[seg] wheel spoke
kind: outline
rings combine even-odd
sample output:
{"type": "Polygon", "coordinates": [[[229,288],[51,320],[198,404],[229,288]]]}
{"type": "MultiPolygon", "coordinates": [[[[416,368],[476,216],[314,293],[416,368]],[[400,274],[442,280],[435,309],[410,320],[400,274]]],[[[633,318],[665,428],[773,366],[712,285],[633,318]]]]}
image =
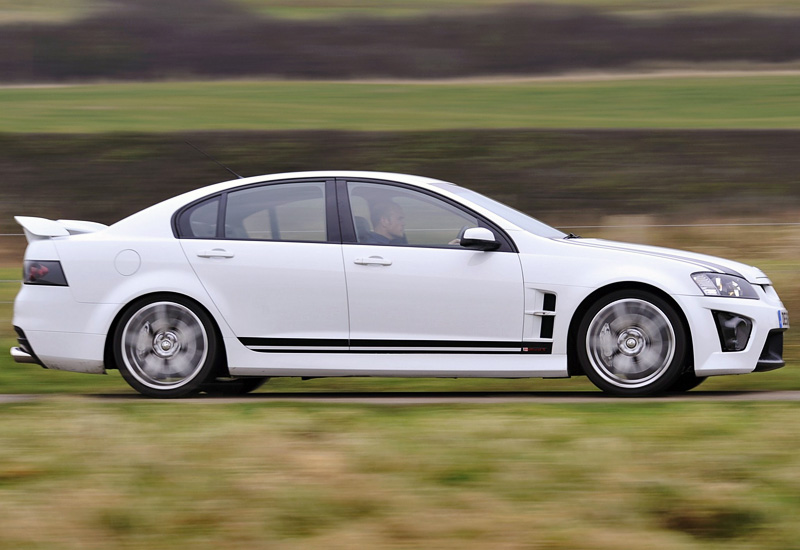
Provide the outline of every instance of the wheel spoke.
{"type": "Polygon", "coordinates": [[[148,375],[151,379],[161,381],[169,379],[169,371],[167,361],[152,354],[150,354],[142,365],[142,371],[148,375]]]}
{"type": "Polygon", "coordinates": [[[609,371],[618,377],[627,380],[631,377],[629,376],[636,373],[636,364],[635,357],[630,357],[620,354],[619,354],[614,362],[610,367],[609,371]]]}
{"type": "Polygon", "coordinates": [[[608,323],[606,323],[601,330],[598,340],[599,345],[603,355],[605,357],[610,361],[613,357],[616,351],[613,340],[615,339],[611,333],[608,323]]]}
{"type": "Polygon", "coordinates": [[[196,345],[198,341],[202,340],[204,333],[201,327],[195,324],[182,324],[174,328],[176,331],[180,333],[181,339],[184,345],[196,345]]]}

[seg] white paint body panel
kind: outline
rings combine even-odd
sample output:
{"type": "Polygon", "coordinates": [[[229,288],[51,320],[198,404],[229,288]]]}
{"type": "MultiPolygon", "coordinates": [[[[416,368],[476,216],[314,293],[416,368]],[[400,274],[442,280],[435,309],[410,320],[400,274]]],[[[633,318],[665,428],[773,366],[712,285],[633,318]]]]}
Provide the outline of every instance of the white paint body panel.
{"type": "Polygon", "coordinates": [[[322,339],[348,339],[348,308],[341,245],[322,243],[303,243],[247,241],[185,240],[181,242],[189,262],[218,309],[237,337],[307,338],[322,339]],[[207,250],[224,250],[233,257],[199,257],[207,250]]]}
{"type": "Polygon", "coordinates": [[[488,253],[462,249],[418,248],[366,245],[345,245],[343,251],[350,310],[350,338],[354,340],[448,340],[521,341],[524,310],[522,276],[518,255],[511,253],[488,253]],[[356,260],[385,259],[390,265],[375,263],[364,265],[356,260]]]}

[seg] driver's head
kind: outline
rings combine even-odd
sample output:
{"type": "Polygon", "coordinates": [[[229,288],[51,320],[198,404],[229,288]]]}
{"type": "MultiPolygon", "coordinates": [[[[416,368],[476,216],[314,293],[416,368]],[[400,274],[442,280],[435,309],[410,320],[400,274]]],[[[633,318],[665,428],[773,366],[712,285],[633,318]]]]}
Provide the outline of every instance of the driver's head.
{"type": "Polygon", "coordinates": [[[402,208],[394,202],[388,201],[384,201],[375,204],[371,210],[371,219],[375,233],[380,234],[390,239],[403,237],[405,230],[405,217],[402,208]]]}

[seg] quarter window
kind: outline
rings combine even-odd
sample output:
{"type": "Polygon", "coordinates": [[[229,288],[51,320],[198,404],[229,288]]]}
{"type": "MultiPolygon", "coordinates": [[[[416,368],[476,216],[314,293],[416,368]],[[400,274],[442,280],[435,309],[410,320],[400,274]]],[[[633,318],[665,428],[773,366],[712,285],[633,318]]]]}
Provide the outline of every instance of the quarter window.
{"type": "Polygon", "coordinates": [[[219,198],[215,197],[193,206],[181,214],[178,225],[180,236],[185,238],[216,239],[219,207],[219,198]]]}

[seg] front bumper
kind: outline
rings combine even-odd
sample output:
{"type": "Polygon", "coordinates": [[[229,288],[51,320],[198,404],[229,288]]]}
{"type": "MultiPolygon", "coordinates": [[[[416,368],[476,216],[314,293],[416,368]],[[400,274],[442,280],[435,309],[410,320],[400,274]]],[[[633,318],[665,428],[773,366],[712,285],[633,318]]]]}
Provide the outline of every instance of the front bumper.
{"type": "Polygon", "coordinates": [[[783,304],[773,295],[761,295],[759,300],[701,296],[675,296],[686,316],[691,330],[694,360],[694,369],[697,376],[710,376],[730,374],[742,374],[758,371],[774,370],[785,365],[782,355],[783,333],[786,329],[782,321],[783,304]],[[727,312],[750,319],[753,326],[746,347],[741,351],[723,351],[714,317],[714,312],[727,312]]]}
{"type": "Polygon", "coordinates": [[[779,329],[770,331],[758,362],[755,369],[756,372],[764,372],[774,370],[786,366],[782,356],[783,350],[783,334],[786,329],[779,329]]]}

